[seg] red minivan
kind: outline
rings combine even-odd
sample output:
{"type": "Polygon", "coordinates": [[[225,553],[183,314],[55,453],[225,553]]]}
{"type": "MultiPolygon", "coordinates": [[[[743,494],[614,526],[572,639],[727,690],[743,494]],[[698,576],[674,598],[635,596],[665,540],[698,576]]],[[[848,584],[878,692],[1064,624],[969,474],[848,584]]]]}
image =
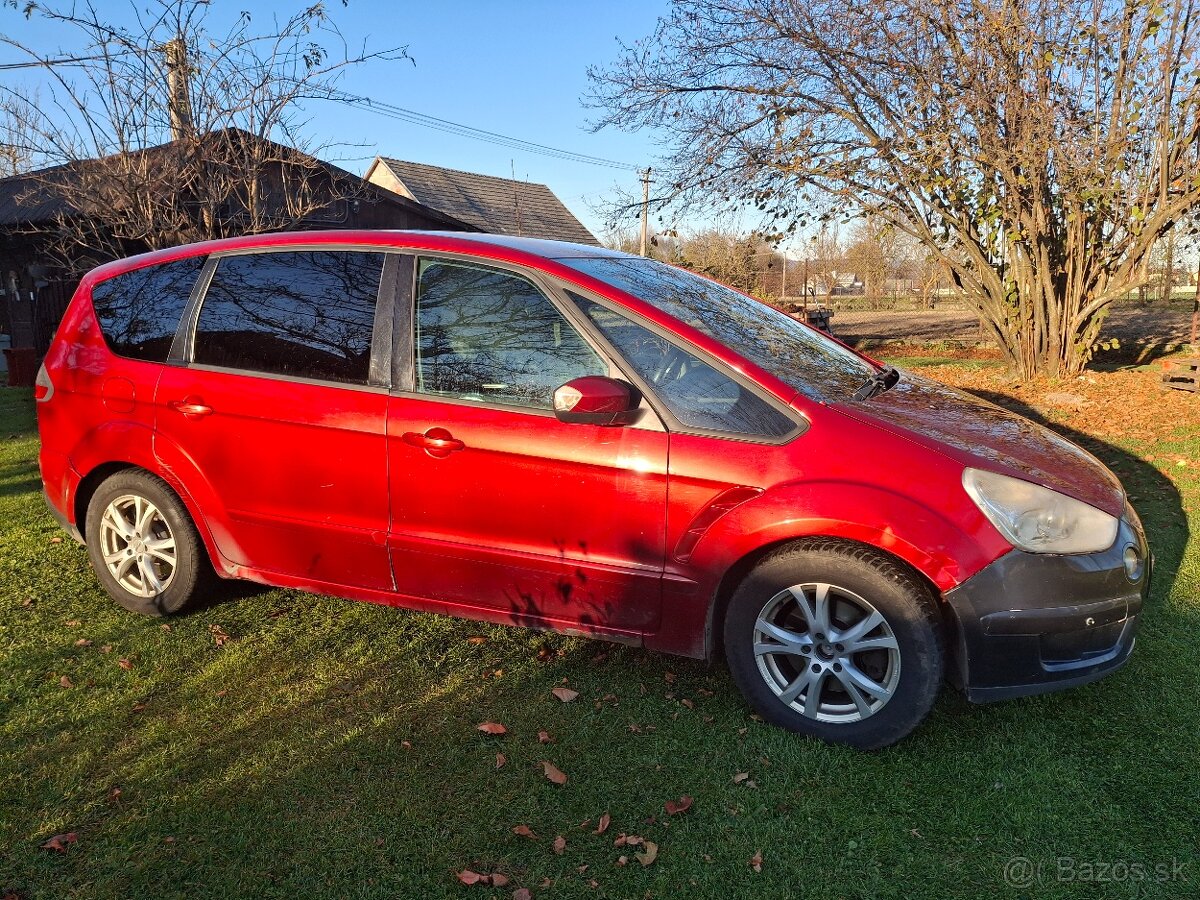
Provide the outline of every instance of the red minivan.
{"type": "Polygon", "coordinates": [[[100,584],[123,607],[155,616],[178,612],[220,576],[486,620],[580,633],[692,657],[724,656],[745,698],[765,719],[792,730],[867,749],[894,743],[922,721],[945,679],[977,701],[1040,693],[1095,680],[1127,661],[1150,577],[1147,540],[1118,480],[1090,454],[1015,414],[924,378],[878,364],[749,296],[657,261],[573,244],[474,234],[345,231],[267,235],[191,245],[112,262],[87,275],[74,296],[38,378],[41,473],[50,510],[87,551],[100,584]]]}

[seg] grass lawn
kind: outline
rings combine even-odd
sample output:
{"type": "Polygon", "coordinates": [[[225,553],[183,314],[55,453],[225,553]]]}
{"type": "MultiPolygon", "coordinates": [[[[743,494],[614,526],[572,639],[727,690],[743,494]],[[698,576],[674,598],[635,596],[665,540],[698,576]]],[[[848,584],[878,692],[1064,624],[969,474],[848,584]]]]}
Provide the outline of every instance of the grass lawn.
{"type": "Polygon", "coordinates": [[[294,592],[238,588],[168,625],[126,613],[101,594],[81,549],[60,534],[40,498],[31,394],[0,389],[0,895],[6,898],[115,897],[509,897],[520,887],[539,897],[784,897],[818,893],[830,896],[1184,896],[1200,889],[1197,818],[1200,801],[1200,612],[1197,555],[1188,538],[1200,515],[1200,397],[1156,391],[1151,372],[1118,372],[1051,386],[1013,385],[998,368],[946,360],[930,373],[1013,404],[1081,440],[1121,474],[1145,520],[1157,555],[1156,581],[1133,660],[1113,678],[1061,694],[976,708],[946,690],[926,723],[900,746],[874,755],[825,746],[754,721],[723,668],[595,642],[493,627],[294,592]],[[614,840],[624,832],[658,844],[657,860],[645,866],[614,840]],[[462,869],[507,875],[507,886],[461,885],[455,877],[462,869]],[[668,817],[663,804],[686,795],[695,799],[689,811],[668,817]],[[40,848],[52,835],[76,834],[64,853],[40,848]],[[544,778],[543,759],[569,775],[561,787],[544,778]],[[505,724],[507,735],[488,736],[475,728],[486,720],[505,724]],[[567,704],[550,694],[560,684],[580,693],[567,704]],[[1017,857],[1041,872],[1028,885],[1017,857]],[[606,832],[594,834],[603,813],[612,819],[606,832]]]}

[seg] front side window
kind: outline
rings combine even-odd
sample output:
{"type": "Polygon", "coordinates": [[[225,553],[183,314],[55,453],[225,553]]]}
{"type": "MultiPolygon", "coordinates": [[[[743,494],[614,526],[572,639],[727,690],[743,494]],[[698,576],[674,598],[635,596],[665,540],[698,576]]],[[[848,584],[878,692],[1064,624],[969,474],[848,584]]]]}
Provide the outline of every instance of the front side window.
{"type": "Polygon", "coordinates": [[[501,271],[448,261],[421,260],[416,307],[416,383],[417,391],[467,400],[551,410],[553,391],[567,381],[586,375],[606,375],[609,368],[549,300],[529,280],[501,271]]]}
{"type": "Polygon", "coordinates": [[[843,401],[849,398],[877,369],[857,354],[783,312],[715,282],[661,262],[638,257],[616,256],[610,257],[565,258],[558,261],[639,298],[718,341],[814,400],[843,401]]]}
{"type": "Polygon", "coordinates": [[[106,343],[113,352],[124,357],[161,363],[166,360],[180,320],[196,281],[206,262],[205,256],[187,258],[168,263],[148,266],[118,275],[96,284],[92,290],[93,307],[106,343]]]}
{"type": "Polygon", "coordinates": [[[375,311],[385,254],[378,252],[329,250],[249,253],[221,258],[205,296],[196,327],[193,359],[195,363],[272,374],[358,384],[367,384],[375,311]]]}
{"type": "Polygon", "coordinates": [[[748,437],[781,438],[797,428],[792,420],[749,389],[688,351],[641,325],[595,302],[571,293],[571,296],[678,421],[689,428],[733,434],[748,437]]]}

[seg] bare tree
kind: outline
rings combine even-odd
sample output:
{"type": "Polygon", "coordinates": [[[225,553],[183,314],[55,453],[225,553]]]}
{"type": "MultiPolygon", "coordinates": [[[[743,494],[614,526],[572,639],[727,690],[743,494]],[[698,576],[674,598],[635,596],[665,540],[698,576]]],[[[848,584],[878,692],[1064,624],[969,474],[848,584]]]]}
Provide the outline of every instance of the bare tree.
{"type": "Polygon", "coordinates": [[[626,48],[616,65],[593,71],[593,103],[607,110],[596,126],[665,128],[675,152],[657,171],[672,184],[677,202],[714,203],[723,197],[754,204],[775,219],[795,224],[818,198],[871,214],[914,236],[938,255],[1020,373],[1077,372],[1091,356],[1107,306],[1145,281],[1150,248],[1200,204],[1200,0],[735,0],[678,0],[650,38],[626,48]]]}
{"type": "Polygon", "coordinates": [[[52,230],[62,259],[79,267],[141,247],[155,248],[188,241],[291,227],[304,220],[344,209],[362,183],[314,157],[325,150],[302,140],[304,101],[347,99],[336,86],[340,72],[370,60],[396,60],[406,55],[402,48],[371,52],[349,48],[320,2],[259,30],[246,12],[228,30],[214,35],[207,25],[209,5],[205,0],[153,0],[148,7],[130,5],[131,26],[118,25],[94,5],[30,6],[27,14],[42,16],[79,35],[69,67],[10,36],[0,36],[0,42],[23,53],[48,74],[42,103],[27,102],[23,85],[0,85],[0,96],[15,127],[28,137],[43,168],[32,179],[32,191],[57,199],[62,210],[52,230]]]}

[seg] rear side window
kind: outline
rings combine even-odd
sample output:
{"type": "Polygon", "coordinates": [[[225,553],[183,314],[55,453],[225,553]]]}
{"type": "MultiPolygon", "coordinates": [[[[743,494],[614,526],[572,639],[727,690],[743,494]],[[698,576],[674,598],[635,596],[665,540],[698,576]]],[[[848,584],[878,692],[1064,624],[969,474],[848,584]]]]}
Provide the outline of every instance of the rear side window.
{"type": "Polygon", "coordinates": [[[679,422],[686,427],[747,437],[780,438],[794,431],[796,424],[762,398],[693,354],[643,326],[601,305],[571,293],[572,297],[679,422]]]}
{"type": "Polygon", "coordinates": [[[272,374],[365,385],[368,379],[374,319],[385,254],[380,252],[330,250],[326,251],[295,251],[240,255],[221,258],[205,295],[196,326],[193,356],[194,363],[272,374]]]}
{"type": "Polygon", "coordinates": [[[182,314],[188,302],[191,291],[206,261],[206,257],[190,257],[173,262],[145,267],[113,277],[95,285],[92,290],[92,304],[103,335],[110,349],[119,356],[161,363],[166,360],[182,314]]]}

